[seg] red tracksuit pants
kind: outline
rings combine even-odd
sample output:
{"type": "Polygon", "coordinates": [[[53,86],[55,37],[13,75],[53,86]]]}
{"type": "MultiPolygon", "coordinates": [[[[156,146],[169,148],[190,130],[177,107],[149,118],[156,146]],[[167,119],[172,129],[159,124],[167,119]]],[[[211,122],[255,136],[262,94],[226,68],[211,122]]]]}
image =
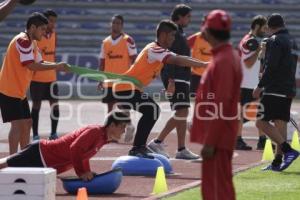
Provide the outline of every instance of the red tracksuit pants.
{"type": "Polygon", "coordinates": [[[215,155],[210,159],[203,161],[202,166],[202,194],[203,200],[235,200],[235,193],[232,178],[232,159],[233,151],[216,149],[215,155]]]}

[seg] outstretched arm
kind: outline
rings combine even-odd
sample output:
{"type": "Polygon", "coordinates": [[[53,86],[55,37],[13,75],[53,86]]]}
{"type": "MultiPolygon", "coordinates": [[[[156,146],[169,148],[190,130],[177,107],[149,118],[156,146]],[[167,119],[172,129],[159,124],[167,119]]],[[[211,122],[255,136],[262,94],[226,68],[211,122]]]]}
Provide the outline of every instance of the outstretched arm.
{"type": "Polygon", "coordinates": [[[85,129],[83,130],[82,130],[79,136],[74,140],[70,146],[70,158],[77,176],[83,179],[84,180],[89,180],[93,178],[93,173],[90,168],[89,161],[90,157],[91,157],[97,153],[96,146],[98,141],[94,139],[98,138],[99,133],[98,129],[85,129]]]}
{"type": "Polygon", "coordinates": [[[0,4],[0,21],[1,21],[9,14],[19,1],[20,0],[6,0],[0,4]]]}
{"type": "Polygon", "coordinates": [[[182,67],[180,66],[187,67],[185,66],[192,67],[208,67],[206,66],[210,63],[208,62],[200,61],[200,60],[190,57],[186,56],[176,55],[169,55],[171,56],[167,57],[165,63],[170,64],[175,64],[177,66],[182,67]]]}
{"type": "Polygon", "coordinates": [[[95,174],[95,173],[90,170],[90,167],[89,160],[84,160],[83,163],[84,166],[88,171],[85,172],[79,177],[85,181],[89,181],[89,180],[93,179],[93,178],[95,174]]]}
{"type": "Polygon", "coordinates": [[[28,68],[33,71],[43,71],[50,70],[67,71],[65,72],[69,71],[69,65],[66,63],[60,62],[62,63],[54,63],[44,62],[46,63],[42,62],[42,63],[33,62],[25,66],[28,68]]]}

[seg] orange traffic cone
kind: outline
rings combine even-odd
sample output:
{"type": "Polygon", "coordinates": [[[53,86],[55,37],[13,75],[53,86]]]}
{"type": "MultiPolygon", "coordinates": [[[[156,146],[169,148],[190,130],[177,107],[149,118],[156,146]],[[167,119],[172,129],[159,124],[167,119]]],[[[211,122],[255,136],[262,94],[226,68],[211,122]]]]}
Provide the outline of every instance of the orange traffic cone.
{"type": "Polygon", "coordinates": [[[85,187],[81,187],[83,188],[79,188],[77,194],[76,200],[88,200],[88,198],[87,191],[85,187]]]}

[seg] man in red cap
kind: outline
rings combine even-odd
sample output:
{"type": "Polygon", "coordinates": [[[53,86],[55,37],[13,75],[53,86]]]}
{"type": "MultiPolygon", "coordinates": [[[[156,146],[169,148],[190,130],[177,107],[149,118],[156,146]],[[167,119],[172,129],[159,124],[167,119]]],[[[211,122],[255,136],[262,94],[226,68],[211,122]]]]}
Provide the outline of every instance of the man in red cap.
{"type": "Polygon", "coordinates": [[[212,60],[208,66],[201,80],[200,87],[197,93],[192,127],[191,132],[191,141],[202,144],[203,146],[201,153],[203,159],[202,170],[202,195],[204,200],[235,200],[235,195],[232,179],[232,164],[231,164],[233,152],[237,135],[239,114],[238,110],[240,95],[240,87],[242,76],[240,62],[240,58],[229,42],[231,26],[231,18],[224,10],[213,10],[207,16],[202,29],[203,34],[212,47],[212,60]]]}

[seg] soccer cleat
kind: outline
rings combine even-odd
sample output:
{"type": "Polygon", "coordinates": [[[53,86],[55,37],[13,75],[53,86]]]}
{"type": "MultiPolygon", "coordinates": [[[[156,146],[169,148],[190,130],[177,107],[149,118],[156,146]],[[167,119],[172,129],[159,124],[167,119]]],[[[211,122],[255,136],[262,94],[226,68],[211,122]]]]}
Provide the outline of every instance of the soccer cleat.
{"type": "Polygon", "coordinates": [[[57,133],[54,133],[50,135],[48,139],[51,140],[59,139],[58,138],[58,137],[57,133]]]}
{"type": "Polygon", "coordinates": [[[125,133],[124,142],[127,143],[131,143],[134,137],[135,129],[135,127],[131,124],[130,124],[126,126],[125,133]]]}
{"type": "Polygon", "coordinates": [[[177,151],[175,158],[177,159],[181,159],[190,160],[199,159],[200,157],[199,155],[195,154],[189,150],[187,149],[183,149],[185,150],[177,151]]]}
{"type": "Polygon", "coordinates": [[[140,147],[134,147],[129,151],[128,155],[133,156],[141,157],[143,158],[154,159],[154,156],[148,154],[150,153],[154,153],[147,148],[148,147],[142,146],[140,147]]]}
{"type": "Polygon", "coordinates": [[[168,158],[169,158],[169,156],[166,152],[164,148],[164,144],[162,143],[155,143],[154,140],[154,139],[150,141],[147,146],[149,149],[155,153],[160,154],[168,158]]]}
{"type": "Polygon", "coordinates": [[[252,150],[252,147],[246,144],[243,139],[238,139],[235,147],[236,150],[243,150],[248,151],[252,150]]]}
{"type": "Polygon", "coordinates": [[[276,172],[281,171],[280,165],[276,166],[275,166],[271,164],[261,169],[263,171],[278,171],[276,172]]]}
{"type": "Polygon", "coordinates": [[[283,162],[280,167],[281,172],[282,171],[289,167],[295,159],[299,156],[299,152],[293,149],[292,150],[284,154],[283,161],[283,162]]]}

